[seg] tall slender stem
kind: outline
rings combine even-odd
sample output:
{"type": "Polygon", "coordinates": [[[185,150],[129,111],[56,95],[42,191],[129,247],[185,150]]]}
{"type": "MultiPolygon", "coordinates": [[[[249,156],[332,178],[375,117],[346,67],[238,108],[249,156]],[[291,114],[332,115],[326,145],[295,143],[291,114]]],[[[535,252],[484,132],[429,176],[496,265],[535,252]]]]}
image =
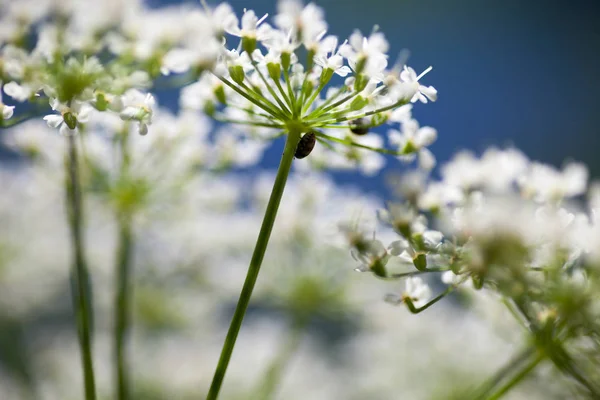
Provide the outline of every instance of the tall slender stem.
{"type": "Polygon", "coordinates": [[[75,137],[71,134],[68,138],[68,151],[65,164],[67,170],[66,189],[67,208],[72,248],[72,267],[71,271],[72,281],[72,294],[77,326],[83,370],[85,398],[87,400],[96,400],[96,395],[92,351],[91,327],[92,321],[91,286],[84,253],[83,232],[83,220],[82,199],[79,172],[79,163],[75,137]]]}
{"type": "Polygon", "coordinates": [[[520,382],[529,375],[529,373],[535,369],[535,368],[544,358],[543,354],[539,353],[535,357],[526,364],[523,368],[518,371],[516,375],[498,390],[498,391],[488,398],[488,400],[497,400],[499,399],[520,382]]]}
{"type": "Polygon", "coordinates": [[[259,234],[247,273],[245,281],[226,337],[206,400],[216,400],[218,396],[233,350],[243,320],[257,279],[272,230],[294,156],[295,151],[299,141],[301,132],[297,129],[290,129],[287,137],[284,151],[280,163],[259,234]]]}
{"type": "MultiPolygon", "coordinates": [[[[126,342],[130,325],[131,305],[131,269],[133,257],[132,212],[131,208],[124,207],[117,211],[117,221],[119,229],[119,234],[115,270],[115,286],[116,290],[114,301],[114,359],[116,391],[116,399],[121,400],[126,400],[130,398],[130,392],[127,359],[126,342]]],[[[119,180],[126,180],[129,169],[130,160],[128,147],[129,137],[129,132],[126,128],[119,136],[121,159],[119,180]]]]}
{"type": "Polygon", "coordinates": [[[115,280],[116,290],[114,302],[114,315],[115,319],[114,324],[114,360],[116,379],[116,398],[119,400],[126,400],[130,398],[129,393],[129,381],[127,365],[126,346],[126,340],[130,324],[130,317],[131,289],[130,291],[132,250],[133,239],[131,229],[131,222],[128,215],[122,215],[119,221],[119,241],[117,255],[115,280]]]}

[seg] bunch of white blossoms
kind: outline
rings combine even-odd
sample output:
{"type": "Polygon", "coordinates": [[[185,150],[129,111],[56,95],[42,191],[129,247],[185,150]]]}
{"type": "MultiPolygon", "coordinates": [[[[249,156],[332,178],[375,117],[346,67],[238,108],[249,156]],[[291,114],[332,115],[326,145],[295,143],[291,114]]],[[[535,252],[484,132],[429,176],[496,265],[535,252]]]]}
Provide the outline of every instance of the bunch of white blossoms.
{"type": "MultiPolygon", "coordinates": [[[[358,168],[366,174],[376,173],[386,162],[380,153],[412,157],[419,154],[422,165],[432,168],[435,162],[426,147],[436,139],[436,132],[432,128],[422,129],[410,116],[411,102],[436,100],[436,89],[421,85],[420,80],[431,68],[418,75],[410,68],[400,62],[390,67],[388,63],[388,43],[383,34],[375,30],[367,37],[357,30],[343,43],[336,36],[327,34],[327,27],[322,10],[313,4],[303,6],[299,1],[285,0],[280,2],[272,25],[267,22],[267,14],[259,18],[253,10],[245,10],[240,22],[225,4],[210,12],[214,19],[220,21],[227,35],[241,38],[236,48],[223,48],[213,71],[204,73],[197,82],[185,88],[181,96],[181,106],[188,109],[203,110],[220,122],[247,125],[247,137],[269,141],[293,131],[303,134],[295,156],[302,159],[315,150],[307,163],[319,168],[358,168]],[[390,133],[388,143],[394,149],[385,149],[383,136],[367,135],[369,129],[387,123],[402,123],[402,132],[395,130],[390,133]]],[[[193,67],[190,51],[178,48],[167,55],[164,71],[184,72],[193,67]]]]}
{"type": "Polygon", "coordinates": [[[168,59],[167,53],[178,45],[186,43],[189,49],[195,48],[194,68],[197,77],[202,70],[213,68],[220,51],[223,30],[214,23],[214,19],[198,7],[183,7],[151,10],[144,7],[142,1],[119,0],[91,3],[87,1],[29,0],[17,1],[1,0],[0,8],[0,89],[16,103],[30,103],[21,107],[9,106],[0,101],[0,127],[7,127],[48,111],[48,104],[54,112],[44,118],[51,127],[60,129],[61,134],[71,134],[86,123],[92,110],[115,113],[125,120],[139,122],[139,133],[146,134],[152,121],[154,100],[151,94],[140,91],[150,88],[168,59]],[[198,41],[194,47],[189,42],[191,37],[198,41]]]}
{"type": "Polygon", "coordinates": [[[595,367],[587,361],[578,366],[575,360],[596,357],[600,349],[594,338],[600,333],[600,278],[600,225],[597,220],[600,204],[600,185],[594,184],[588,189],[588,172],[584,165],[570,162],[561,171],[544,164],[529,161],[522,153],[514,149],[500,150],[491,148],[479,158],[468,152],[460,153],[441,169],[441,181],[430,179],[423,173],[417,172],[404,176],[399,188],[404,201],[393,204],[379,214],[382,221],[393,229],[399,237],[386,246],[380,241],[349,227],[344,227],[356,259],[361,262],[360,271],[370,271],[378,277],[388,279],[405,279],[405,290],[399,294],[388,294],[385,299],[395,304],[405,304],[412,313],[421,312],[457,289],[474,296],[473,290],[484,289],[498,297],[523,325],[547,357],[581,384],[588,393],[597,394],[599,389],[591,378],[595,367]],[[435,297],[426,282],[418,276],[438,272],[448,288],[435,297]],[[576,355],[566,352],[570,346],[576,355]],[[587,203],[580,201],[587,193],[587,203]]]}
{"type": "Polygon", "coordinates": [[[418,154],[421,167],[431,169],[436,161],[426,147],[435,141],[437,134],[433,128],[422,128],[410,117],[411,102],[436,101],[437,91],[419,82],[431,67],[419,75],[400,61],[390,67],[388,61],[388,43],[382,33],[375,30],[367,37],[357,30],[345,42],[328,33],[322,10],[313,4],[304,5],[296,0],[281,0],[272,26],[266,22],[267,14],[259,19],[253,10],[245,10],[240,22],[228,4],[222,3],[214,9],[190,5],[147,10],[140,1],[113,0],[91,5],[85,1],[0,1],[0,89],[12,100],[11,105],[4,104],[0,96],[0,127],[7,127],[48,111],[48,104],[54,112],[43,117],[50,126],[67,135],[84,126],[93,110],[116,113],[124,120],[138,122],[140,134],[146,134],[153,118],[154,98],[147,90],[165,87],[184,87],[180,101],[182,108],[206,112],[219,121],[244,125],[246,129],[222,139],[224,147],[233,141],[259,157],[266,147],[263,143],[294,130],[304,135],[296,158],[305,158],[319,142],[314,154],[299,167],[359,169],[366,174],[374,174],[385,165],[383,154],[391,154],[410,161],[418,154]],[[370,129],[386,123],[401,124],[401,130],[392,129],[386,140],[380,135],[366,135],[370,129]],[[235,48],[227,46],[230,38],[241,38],[235,48]],[[15,103],[30,103],[20,107],[15,103]]]}

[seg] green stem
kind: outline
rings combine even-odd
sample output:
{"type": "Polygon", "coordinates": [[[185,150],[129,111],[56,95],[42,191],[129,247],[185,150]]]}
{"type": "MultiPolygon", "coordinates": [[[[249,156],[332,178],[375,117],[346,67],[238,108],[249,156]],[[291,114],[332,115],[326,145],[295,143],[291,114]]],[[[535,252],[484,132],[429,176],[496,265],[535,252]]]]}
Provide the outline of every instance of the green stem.
{"type": "Polygon", "coordinates": [[[443,299],[443,298],[454,290],[454,286],[449,286],[446,290],[436,297],[424,305],[420,307],[415,307],[413,301],[408,297],[404,299],[404,302],[411,313],[416,314],[424,311],[435,304],[439,301],[443,299]]]}
{"type": "Polygon", "coordinates": [[[486,399],[490,392],[498,385],[507,378],[512,371],[519,367],[535,354],[535,347],[528,347],[522,351],[515,357],[510,360],[496,372],[494,376],[487,381],[478,391],[478,393],[475,397],[476,400],[486,399]]]}
{"type": "Polygon", "coordinates": [[[265,85],[267,89],[271,94],[277,103],[280,107],[282,111],[289,111],[291,117],[291,111],[287,109],[287,107],[279,98],[279,97],[275,91],[269,83],[260,69],[257,62],[256,62],[251,54],[249,54],[249,55],[251,62],[259,76],[265,85]]]}
{"type": "MultiPolygon", "coordinates": [[[[119,234],[115,270],[115,286],[116,290],[114,300],[114,350],[114,367],[116,390],[116,399],[121,400],[126,400],[130,398],[130,392],[126,346],[127,337],[130,325],[131,305],[131,269],[133,256],[132,214],[130,210],[117,210],[117,219],[119,234]]],[[[129,169],[130,159],[128,147],[129,137],[129,132],[126,128],[119,136],[120,151],[121,153],[120,180],[126,179],[129,169]]]]}
{"type": "Polygon", "coordinates": [[[284,77],[288,91],[292,109],[292,117],[295,118],[299,117],[299,116],[296,111],[296,97],[292,88],[290,79],[288,71],[284,69],[283,71],[284,77]]]}
{"type": "Polygon", "coordinates": [[[291,332],[287,337],[282,349],[268,368],[263,380],[259,386],[258,394],[255,398],[263,400],[271,400],[275,395],[276,390],[280,383],[284,375],[286,368],[294,355],[300,344],[303,336],[305,323],[306,318],[300,317],[302,318],[297,318],[292,327],[291,332]]]}
{"type": "Polygon", "coordinates": [[[69,135],[68,140],[68,153],[66,159],[67,178],[66,183],[67,206],[72,248],[72,289],[73,305],[75,310],[84,379],[85,400],[96,400],[95,382],[93,367],[91,331],[92,311],[89,275],[85,259],[83,237],[83,222],[82,199],[80,183],[78,154],[74,135],[69,135]]]}
{"type": "MultiPolygon", "coordinates": [[[[282,116],[276,108],[271,108],[271,104],[265,104],[266,99],[262,98],[255,98],[250,95],[239,88],[234,84],[227,79],[221,76],[217,76],[220,80],[250,102],[254,104],[258,107],[262,109],[273,116],[273,117],[280,120],[282,116]]],[[[251,93],[255,96],[254,92],[251,93]]]]}
{"type": "Polygon", "coordinates": [[[131,292],[130,288],[131,274],[133,239],[131,229],[130,215],[122,215],[119,219],[119,241],[117,255],[115,280],[116,290],[114,301],[114,315],[115,319],[114,324],[114,360],[116,380],[116,389],[117,399],[122,400],[126,400],[130,398],[128,370],[126,348],[126,341],[130,324],[131,292]]]}
{"type": "Polygon", "coordinates": [[[450,270],[450,268],[431,267],[423,270],[418,270],[400,273],[391,274],[387,276],[383,277],[378,277],[385,280],[398,279],[408,277],[415,276],[428,273],[443,272],[450,270]]]}
{"type": "Polygon", "coordinates": [[[265,214],[243,287],[226,337],[206,400],[216,400],[218,396],[234,346],[254,288],[268,243],[272,230],[294,156],[295,151],[299,141],[301,133],[298,129],[290,129],[286,142],[285,147],[265,214]]]}
{"type": "Polygon", "coordinates": [[[529,373],[535,369],[535,368],[544,358],[543,354],[539,353],[530,361],[511,379],[504,385],[495,393],[486,400],[498,400],[520,382],[529,375],[529,373]]]}
{"type": "Polygon", "coordinates": [[[395,156],[406,155],[404,153],[382,148],[377,148],[365,145],[346,139],[342,139],[338,138],[325,134],[321,132],[317,132],[317,136],[331,141],[346,145],[348,145],[360,148],[377,152],[383,154],[393,155],[395,156]]]}

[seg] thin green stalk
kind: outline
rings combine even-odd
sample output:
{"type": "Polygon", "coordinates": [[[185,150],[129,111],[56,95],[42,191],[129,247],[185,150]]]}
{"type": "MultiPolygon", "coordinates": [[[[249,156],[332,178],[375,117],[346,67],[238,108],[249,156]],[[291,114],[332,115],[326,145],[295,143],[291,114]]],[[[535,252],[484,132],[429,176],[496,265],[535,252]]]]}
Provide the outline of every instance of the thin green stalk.
{"type": "Polygon", "coordinates": [[[293,89],[292,88],[290,79],[288,71],[285,69],[283,70],[284,80],[285,80],[289,95],[292,107],[292,117],[295,118],[299,117],[299,116],[296,111],[296,102],[297,100],[293,89]]]}
{"type": "Polygon", "coordinates": [[[347,96],[331,105],[318,109],[314,110],[310,115],[305,118],[308,119],[316,119],[327,112],[334,109],[339,106],[342,105],[348,101],[355,97],[360,93],[358,92],[353,92],[347,96]]]}
{"type": "Polygon", "coordinates": [[[275,83],[279,91],[283,97],[287,104],[289,109],[293,109],[293,105],[294,106],[291,100],[286,93],[281,84],[279,80],[274,80],[275,83]]]}
{"type": "Polygon", "coordinates": [[[510,360],[501,368],[496,372],[494,376],[487,381],[478,391],[478,393],[475,397],[476,400],[486,399],[490,392],[510,375],[511,372],[518,368],[535,354],[535,347],[528,347],[522,351],[510,360]]]}
{"type": "Polygon", "coordinates": [[[302,108],[302,114],[305,114],[310,107],[316,99],[319,94],[323,89],[326,85],[327,84],[320,84],[314,92],[313,92],[308,100],[302,108]]]}
{"type": "Polygon", "coordinates": [[[67,139],[68,145],[68,151],[66,159],[67,178],[66,183],[66,193],[68,217],[71,236],[72,252],[72,295],[77,325],[83,371],[85,400],[96,400],[96,395],[92,351],[91,327],[92,323],[92,311],[89,275],[85,259],[83,237],[83,221],[82,198],[80,183],[78,154],[74,135],[70,135],[67,139]]]}
{"type": "Polygon", "coordinates": [[[296,320],[292,326],[291,332],[287,337],[282,349],[273,361],[265,373],[264,378],[258,387],[258,396],[253,398],[264,400],[270,400],[275,396],[277,387],[278,387],[284,375],[286,368],[294,355],[300,344],[304,333],[304,329],[306,318],[301,317],[296,320]]]}
{"type": "Polygon", "coordinates": [[[403,153],[387,149],[373,147],[365,145],[346,139],[337,138],[323,133],[321,132],[317,132],[317,136],[331,141],[339,143],[369,150],[384,154],[392,155],[396,156],[405,155],[403,153]]]}
{"type": "Polygon", "coordinates": [[[291,111],[287,109],[287,106],[282,102],[277,94],[270,84],[268,82],[264,75],[260,69],[257,62],[256,62],[251,54],[249,54],[250,59],[256,71],[270,93],[281,108],[281,110],[284,110],[289,112],[291,117],[291,111]]]}
{"type": "Polygon", "coordinates": [[[262,109],[276,118],[282,118],[281,113],[275,108],[271,108],[271,104],[265,104],[265,99],[257,99],[251,96],[239,88],[234,84],[224,77],[218,76],[220,80],[239,94],[258,107],[262,109]]]}
{"type": "Polygon", "coordinates": [[[353,111],[349,110],[345,112],[341,112],[339,117],[333,118],[327,116],[324,118],[316,118],[307,122],[312,125],[317,124],[321,124],[325,125],[331,123],[335,123],[344,122],[357,119],[366,117],[377,114],[397,108],[408,103],[408,100],[401,100],[389,106],[384,107],[374,110],[366,112],[361,114],[348,116],[341,116],[353,111]]]}
{"type": "Polygon", "coordinates": [[[498,400],[503,396],[515,386],[528,376],[530,372],[534,370],[535,368],[544,358],[543,354],[539,353],[530,361],[511,379],[504,385],[495,393],[486,400],[498,400]]]}
{"type": "Polygon", "coordinates": [[[439,272],[444,272],[450,270],[450,268],[432,267],[422,270],[418,270],[400,273],[391,274],[387,276],[383,277],[375,276],[383,280],[399,279],[407,277],[415,276],[423,274],[439,272]]]}
{"type": "Polygon", "coordinates": [[[294,156],[295,151],[299,141],[301,133],[298,129],[292,128],[288,134],[284,150],[259,234],[241,293],[228,331],[206,400],[217,400],[231,355],[257,279],[264,256],[272,230],[294,156]]]}
{"type": "MultiPolygon", "coordinates": [[[[114,300],[114,322],[113,327],[114,331],[113,356],[115,379],[116,386],[115,391],[117,400],[126,400],[130,398],[130,389],[126,345],[130,324],[132,291],[131,284],[133,253],[132,214],[130,209],[117,210],[117,221],[119,230],[115,270],[115,286],[116,290],[114,300]]],[[[125,179],[129,171],[130,159],[128,146],[129,142],[129,132],[126,128],[119,136],[119,141],[121,157],[120,174],[119,179],[125,179]]]]}
{"type": "Polygon", "coordinates": [[[453,286],[449,286],[446,290],[436,297],[424,305],[420,307],[415,307],[413,301],[408,297],[404,299],[405,304],[411,313],[416,314],[424,311],[436,303],[441,300],[447,295],[452,292],[456,288],[453,286]]]}
{"type": "Polygon", "coordinates": [[[131,228],[131,221],[129,215],[122,215],[119,219],[119,241],[117,253],[115,281],[116,291],[114,301],[114,360],[116,384],[116,398],[120,400],[126,400],[130,398],[130,394],[126,347],[126,340],[130,325],[131,303],[131,273],[133,238],[131,228]]]}

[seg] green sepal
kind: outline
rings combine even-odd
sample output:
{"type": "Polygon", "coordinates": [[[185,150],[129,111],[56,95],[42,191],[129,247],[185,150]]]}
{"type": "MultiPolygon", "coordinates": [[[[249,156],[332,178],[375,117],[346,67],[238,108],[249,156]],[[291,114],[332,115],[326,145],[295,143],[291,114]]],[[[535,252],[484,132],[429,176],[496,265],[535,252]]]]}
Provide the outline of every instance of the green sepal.
{"type": "Polygon", "coordinates": [[[229,72],[232,79],[232,80],[238,84],[242,84],[245,78],[245,74],[242,66],[239,65],[229,66],[229,72]]]}
{"type": "Polygon", "coordinates": [[[215,87],[214,92],[215,96],[220,103],[225,104],[226,104],[226,96],[225,91],[223,85],[217,85],[219,86],[215,87]]]}
{"type": "Polygon", "coordinates": [[[63,116],[64,121],[67,126],[72,130],[76,129],[77,125],[77,121],[78,122],[76,117],[73,113],[69,112],[66,112],[63,116]]]}
{"type": "Polygon", "coordinates": [[[267,68],[270,78],[274,81],[279,81],[281,74],[281,65],[277,63],[269,63],[267,64],[267,68]]]}
{"type": "Polygon", "coordinates": [[[413,259],[413,263],[416,269],[420,271],[425,271],[427,268],[427,264],[426,255],[423,253],[418,253],[413,259]]]}
{"type": "Polygon", "coordinates": [[[257,44],[257,40],[256,37],[243,37],[242,40],[242,47],[247,53],[251,55],[256,48],[257,44]]]}

